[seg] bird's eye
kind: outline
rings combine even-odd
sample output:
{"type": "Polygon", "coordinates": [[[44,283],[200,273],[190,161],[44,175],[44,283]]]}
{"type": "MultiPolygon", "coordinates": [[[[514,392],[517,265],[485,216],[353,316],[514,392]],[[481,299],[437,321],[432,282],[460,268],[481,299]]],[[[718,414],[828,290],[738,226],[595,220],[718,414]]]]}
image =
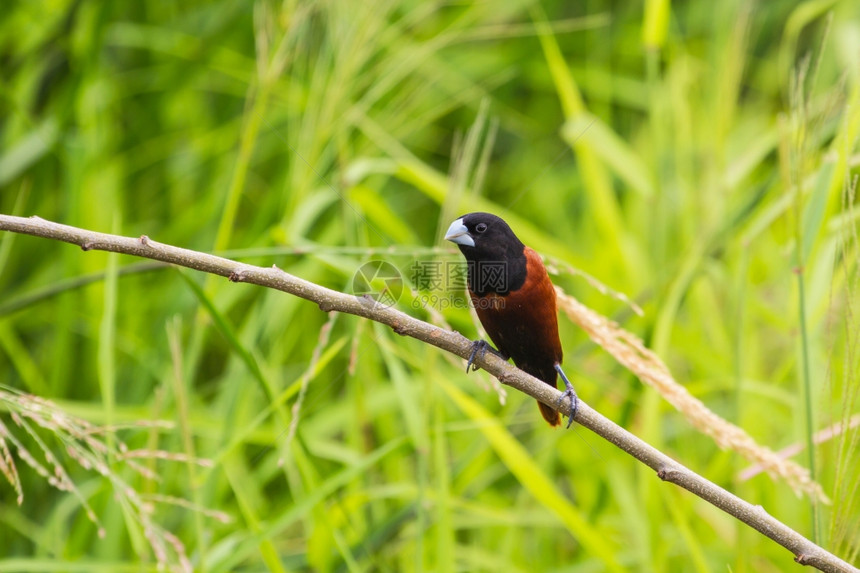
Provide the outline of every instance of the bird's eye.
{"type": "Polygon", "coordinates": [[[487,230],[488,226],[484,223],[478,223],[480,224],[476,225],[475,230],[479,233],[483,233],[487,230]]]}

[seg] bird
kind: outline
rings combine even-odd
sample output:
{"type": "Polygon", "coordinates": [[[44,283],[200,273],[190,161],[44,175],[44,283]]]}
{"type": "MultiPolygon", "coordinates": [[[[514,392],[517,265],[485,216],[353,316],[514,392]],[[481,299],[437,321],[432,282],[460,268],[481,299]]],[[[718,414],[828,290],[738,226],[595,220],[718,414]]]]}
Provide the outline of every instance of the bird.
{"type": "Polygon", "coordinates": [[[506,360],[511,359],[518,368],[556,388],[559,375],[567,387],[554,408],[538,401],[538,405],[543,418],[552,426],[561,425],[561,419],[558,408],[567,397],[571,403],[571,413],[567,425],[568,429],[576,415],[578,399],[573,387],[561,367],[563,352],[559,336],[555,290],[545,266],[537,252],[523,244],[503,219],[490,213],[474,212],[463,215],[452,222],[444,238],[456,244],[467,262],[467,284],[472,304],[483,327],[496,348],[483,340],[475,340],[466,367],[467,373],[476,357],[490,351],[506,360]]]}

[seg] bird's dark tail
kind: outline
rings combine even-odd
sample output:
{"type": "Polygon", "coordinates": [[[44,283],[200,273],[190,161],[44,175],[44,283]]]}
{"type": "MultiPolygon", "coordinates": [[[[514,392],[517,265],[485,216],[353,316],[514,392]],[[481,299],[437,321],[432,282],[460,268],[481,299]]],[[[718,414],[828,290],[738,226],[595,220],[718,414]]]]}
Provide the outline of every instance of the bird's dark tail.
{"type": "Polygon", "coordinates": [[[552,407],[542,403],[538,402],[539,409],[544,419],[552,426],[557,426],[561,424],[561,419],[560,415],[557,410],[552,407]]]}
{"type": "MultiPolygon", "coordinates": [[[[554,388],[557,388],[557,373],[555,369],[536,367],[530,364],[517,364],[521,369],[544,382],[554,388]]],[[[557,426],[561,425],[561,417],[558,411],[551,406],[538,402],[538,404],[542,417],[552,426],[557,426]]]]}

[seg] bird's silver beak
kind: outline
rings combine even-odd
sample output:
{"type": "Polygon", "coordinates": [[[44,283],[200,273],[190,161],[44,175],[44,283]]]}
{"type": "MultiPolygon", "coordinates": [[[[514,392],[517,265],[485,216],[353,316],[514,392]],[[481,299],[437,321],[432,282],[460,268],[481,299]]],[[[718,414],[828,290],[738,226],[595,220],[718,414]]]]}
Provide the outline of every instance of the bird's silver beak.
{"type": "Polygon", "coordinates": [[[468,229],[463,223],[463,219],[461,218],[454,221],[450,226],[444,238],[457,244],[474,247],[475,243],[471,235],[469,234],[468,229]]]}

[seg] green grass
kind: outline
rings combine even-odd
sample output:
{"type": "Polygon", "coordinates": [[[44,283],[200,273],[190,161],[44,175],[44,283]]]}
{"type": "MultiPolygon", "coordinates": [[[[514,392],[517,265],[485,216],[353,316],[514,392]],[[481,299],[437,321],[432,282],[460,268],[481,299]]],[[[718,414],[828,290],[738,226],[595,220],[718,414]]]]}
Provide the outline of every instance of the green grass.
{"type": "MultiPolygon", "coordinates": [[[[537,2],[225,2],[11,2],[0,25],[0,211],[164,242],[270,265],[338,290],[350,290],[354,272],[367,260],[390,260],[409,282],[414,261],[459,261],[439,237],[454,216],[473,210],[491,210],[507,219],[527,244],[627,295],[645,310],[643,317],[574,274],[562,271],[555,281],[588,305],[644,338],[693,394],[771,448],[813,443],[813,433],[859,412],[857,198],[846,191],[857,173],[860,120],[860,11],[852,1],[681,3],[537,2]]],[[[660,482],[651,471],[581,429],[553,430],[544,425],[532,400],[510,391],[501,405],[485,373],[464,374],[462,361],[352,316],[329,317],[312,304],[275,292],[5,232],[0,237],[0,384],[54,401],[62,411],[94,424],[133,427],[106,434],[108,477],[81,467],[66,450],[66,437],[47,426],[34,432],[59,459],[106,532],[102,539],[75,494],[59,491],[17,457],[24,500],[0,478],[0,571],[155,570],[158,561],[134,503],[117,501],[118,482],[152,501],[152,521],[181,541],[196,571],[783,571],[794,567],[789,553],[692,496],[660,482]],[[152,474],[139,474],[122,459],[120,445],[177,456],[137,460],[152,474]],[[133,424],[149,420],[170,421],[170,429],[133,424]]],[[[587,403],[684,463],[855,562],[859,558],[858,429],[814,446],[816,477],[838,504],[816,508],[767,476],[738,481],[744,461],[719,449],[562,317],[566,367],[587,403]]],[[[420,294],[406,291],[399,308],[475,336],[475,326],[465,308],[430,314],[413,305],[420,294]]],[[[13,419],[7,403],[0,420],[35,457],[43,450],[13,419]]]]}

